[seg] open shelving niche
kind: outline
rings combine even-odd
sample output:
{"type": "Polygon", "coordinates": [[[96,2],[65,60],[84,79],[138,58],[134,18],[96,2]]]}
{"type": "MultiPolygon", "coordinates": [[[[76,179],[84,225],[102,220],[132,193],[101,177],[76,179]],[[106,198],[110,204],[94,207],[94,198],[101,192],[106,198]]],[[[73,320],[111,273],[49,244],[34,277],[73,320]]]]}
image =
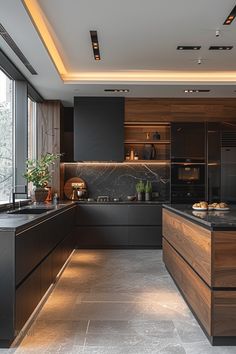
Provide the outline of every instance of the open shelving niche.
{"type": "Polygon", "coordinates": [[[170,150],[171,146],[170,141],[170,123],[146,122],[125,122],[124,129],[125,127],[125,138],[124,142],[125,146],[124,149],[125,153],[124,160],[125,163],[141,163],[170,164],[170,150]],[[156,159],[143,159],[145,145],[153,145],[155,149],[156,153],[156,159]],[[138,160],[126,159],[126,155],[132,151],[138,153],[138,160]],[[155,133],[158,133],[160,135],[160,139],[155,139],[155,133]]]}

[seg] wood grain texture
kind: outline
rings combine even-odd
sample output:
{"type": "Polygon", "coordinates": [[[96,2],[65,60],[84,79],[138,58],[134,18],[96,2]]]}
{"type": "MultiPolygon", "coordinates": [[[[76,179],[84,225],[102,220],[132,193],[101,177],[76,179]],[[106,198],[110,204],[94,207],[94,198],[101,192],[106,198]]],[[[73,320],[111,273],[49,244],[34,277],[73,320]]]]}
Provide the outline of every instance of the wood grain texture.
{"type": "Polygon", "coordinates": [[[236,291],[214,291],[213,294],[213,336],[236,336],[236,291]]]}
{"type": "Polygon", "coordinates": [[[211,233],[210,231],[191,222],[182,217],[164,209],[163,212],[163,235],[168,241],[182,256],[193,268],[206,282],[211,287],[211,233]]]}
{"type": "Polygon", "coordinates": [[[233,98],[125,98],[125,121],[146,121],[161,122],[184,121],[224,121],[236,120],[236,100],[233,98]]]}
{"type": "MultiPolygon", "coordinates": [[[[60,101],[46,101],[43,103],[39,103],[37,113],[37,125],[38,135],[37,133],[38,141],[38,157],[47,153],[60,153],[60,118],[62,106],[60,101]]],[[[52,189],[52,193],[57,192],[59,195],[60,189],[60,170],[59,172],[60,161],[59,160],[55,162],[53,175],[51,183],[52,189]]]]}
{"type": "Polygon", "coordinates": [[[236,287],[236,231],[217,231],[213,233],[213,287],[236,287]]]}
{"type": "Polygon", "coordinates": [[[167,241],[163,237],[163,259],[169,271],[175,280],[177,284],[183,293],[187,301],[188,302],[198,318],[209,335],[212,335],[211,326],[211,314],[212,298],[211,291],[208,287],[192,269],[182,258],[167,241]]]}

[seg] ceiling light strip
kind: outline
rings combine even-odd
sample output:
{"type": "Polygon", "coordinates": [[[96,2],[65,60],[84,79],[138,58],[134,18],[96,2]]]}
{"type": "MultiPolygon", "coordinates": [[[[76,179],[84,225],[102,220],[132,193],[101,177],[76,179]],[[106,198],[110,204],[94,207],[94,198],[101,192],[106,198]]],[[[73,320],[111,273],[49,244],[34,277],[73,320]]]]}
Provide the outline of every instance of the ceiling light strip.
{"type": "Polygon", "coordinates": [[[201,48],[201,46],[177,46],[177,50],[200,50],[201,48]]]}
{"type": "Polygon", "coordinates": [[[224,25],[231,25],[231,23],[232,23],[236,16],[236,5],[228,16],[223,24],[224,25]]]}
{"type": "Polygon", "coordinates": [[[233,46],[211,46],[210,45],[209,50],[232,50],[233,48],[233,46]]]}
{"type": "Polygon", "coordinates": [[[92,46],[94,57],[95,60],[97,61],[101,60],[100,52],[99,47],[98,37],[97,32],[96,30],[90,30],[90,34],[91,38],[92,46]]]}
{"type": "Polygon", "coordinates": [[[207,93],[211,91],[208,89],[186,89],[185,88],[184,93],[207,93]]]}
{"type": "Polygon", "coordinates": [[[50,32],[46,23],[46,19],[37,1],[38,0],[22,0],[23,3],[26,9],[30,16],[33,23],[43,42],[56,68],[61,76],[65,76],[67,75],[67,71],[65,67],[61,57],[58,50],[57,49],[52,36],[50,32]]]}
{"type": "Polygon", "coordinates": [[[105,92],[120,93],[127,93],[131,90],[127,89],[104,89],[105,92]]]}

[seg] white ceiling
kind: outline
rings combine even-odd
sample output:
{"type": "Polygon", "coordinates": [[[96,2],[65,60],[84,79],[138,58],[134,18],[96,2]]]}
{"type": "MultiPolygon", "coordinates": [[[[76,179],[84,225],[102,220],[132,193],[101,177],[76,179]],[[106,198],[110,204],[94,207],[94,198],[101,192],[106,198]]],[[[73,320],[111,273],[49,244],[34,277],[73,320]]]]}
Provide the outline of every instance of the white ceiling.
{"type": "MultiPolygon", "coordinates": [[[[157,71],[185,73],[190,72],[200,73],[231,71],[236,71],[236,19],[230,27],[221,25],[236,4],[235,0],[126,0],[37,0],[44,13],[54,41],[66,68],[71,73],[131,73],[144,71],[150,73],[157,71]],[[98,30],[101,57],[101,61],[95,61],[93,57],[89,31],[98,30]],[[201,51],[182,52],[176,50],[177,45],[202,45],[201,51]],[[233,51],[208,51],[209,45],[234,45],[233,51]],[[216,29],[220,30],[220,37],[216,38],[215,33],[216,29]],[[202,58],[202,65],[197,64],[198,58],[202,58]]],[[[116,80],[116,82],[77,82],[64,84],[60,77],[31,20],[21,1],[17,0],[0,0],[0,21],[15,41],[34,68],[38,73],[37,77],[31,75],[0,36],[0,46],[41,94],[45,99],[61,99],[65,105],[72,105],[74,95],[112,95],[104,92],[104,88],[129,88],[130,92],[124,96],[131,97],[185,97],[184,88],[208,88],[213,90],[209,93],[188,95],[188,97],[236,97],[234,82],[215,83],[173,82],[131,82],[116,80]]]]}

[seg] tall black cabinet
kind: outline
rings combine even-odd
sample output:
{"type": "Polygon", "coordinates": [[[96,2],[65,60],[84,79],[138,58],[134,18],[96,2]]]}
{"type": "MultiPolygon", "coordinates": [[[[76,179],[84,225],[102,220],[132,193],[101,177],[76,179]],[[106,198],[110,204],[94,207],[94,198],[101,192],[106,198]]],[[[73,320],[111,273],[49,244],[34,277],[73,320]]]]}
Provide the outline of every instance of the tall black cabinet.
{"type": "Polygon", "coordinates": [[[176,123],[171,123],[171,159],[176,160],[180,158],[194,159],[203,160],[205,159],[205,123],[193,122],[180,122],[176,123]]]}
{"type": "Polygon", "coordinates": [[[74,97],[74,161],[123,161],[124,157],[124,98],[118,97],[74,97]]]}

